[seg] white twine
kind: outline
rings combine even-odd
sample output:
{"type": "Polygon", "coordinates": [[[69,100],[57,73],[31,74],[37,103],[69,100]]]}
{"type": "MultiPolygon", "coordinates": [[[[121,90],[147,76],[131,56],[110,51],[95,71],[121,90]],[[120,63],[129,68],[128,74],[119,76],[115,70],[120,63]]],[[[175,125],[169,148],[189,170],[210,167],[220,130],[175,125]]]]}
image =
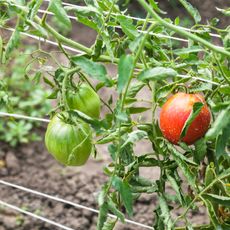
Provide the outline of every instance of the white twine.
{"type": "MultiPolygon", "coordinates": [[[[137,21],[141,21],[145,22],[147,20],[145,19],[136,17],[127,15],[124,16],[126,17],[137,21]]],[[[184,30],[191,32],[198,32],[198,33],[202,31],[196,30],[195,30],[179,26],[176,26],[184,30]]],[[[80,6],[64,2],[61,3],[65,6],[69,6],[79,8],[83,8],[80,6]]],[[[213,37],[221,38],[221,36],[217,34],[211,33],[209,34],[213,37]]],[[[120,14],[112,13],[111,14],[111,15],[118,16],[120,16],[120,14]]],[[[50,2],[50,0],[43,0],[46,2],[50,2]]],[[[72,17],[71,15],[70,17],[72,17]]]]}
{"type": "Polygon", "coordinates": [[[48,119],[40,118],[28,116],[17,114],[2,112],[0,112],[0,116],[4,116],[17,118],[22,119],[31,120],[43,122],[49,123],[51,121],[48,119]]]}
{"type": "MultiPolygon", "coordinates": [[[[39,41],[53,45],[58,47],[59,46],[57,42],[54,42],[50,40],[46,39],[33,35],[23,32],[19,32],[23,35],[34,39],[39,41]]],[[[80,50],[64,45],[61,46],[67,50],[75,52],[81,54],[86,54],[80,50]]],[[[7,28],[0,26],[0,28],[13,32],[16,30],[12,28],[7,28]]]]}
{"type": "MultiPolygon", "coordinates": [[[[171,36],[158,33],[149,32],[149,34],[149,35],[153,35],[160,38],[167,38],[175,40],[185,42],[187,43],[190,42],[186,39],[184,39],[176,37],[171,36]]],[[[48,11],[42,10],[38,10],[38,12],[43,13],[45,13],[49,15],[54,15],[53,13],[48,11]]],[[[69,19],[78,20],[77,17],[71,16],[68,15],[68,17],[69,19]]],[[[144,34],[148,33],[147,31],[138,30],[136,30],[140,33],[144,34]]],[[[116,26],[112,26],[119,29],[122,29],[122,27],[117,25],[116,26]]]]}
{"type": "MultiPolygon", "coordinates": [[[[11,187],[27,192],[43,197],[50,199],[67,204],[77,208],[83,209],[99,214],[99,210],[95,209],[82,205],[69,201],[64,199],[46,194],[38,191],[34,190],[21,186],[11,183],[1,180],[0,179],[0,184],[2,184],[11,187]]],[[[143,224],[127,219],[125,219],[125,222],[131,224],[142,227],[148,229],[153,229],[153,228],[147,225],[143,224]]],[[[109,217],[117,219],[116,218],[118,217],[114,216],[116,215],[108,214],[109,217]]]]}
{"type": "MultiPolygon", "coordinates": [[[[189,41],[186,39],[184,39],[167,35],[158,33],[149,32],[149,35],[153,35],[160,38],[167,38],[179,41],[188,43],[189,41]]],[[[38,12],[43,13],[45,13],[49,15],[53,15],[55,14],[49,11],[39,9],[38,12]]],[[[78,20],[78,18],[73,16],[67,15],[68,18],[72,20],[78,20]]],[[[27,33],[21,32],[21,33],[30,37],[33,38],[37,37],[38,36],[31,35],[27,33]]],[[[63,47],[69,50],[75,51],[75,49],[63,45],[63,47]]],[[[148,31],[137,30],[139,33],[146,34],[147,32],[148,31]]],[[[46,39],[47,43],[53,44],[56,43],[48,40],[47,40],[46,39]]],[[[122,29],[122,27],[117,25],[116,24],[115,28],[122,29]]],[[[21,7],[20,5],[14,4],[12,5],[16,6],[21,7]]],[[[42,40],[46,40],[43,38],[39,39],[42,40]]],[[[9,30],[13,30],[12,27],[11,29],[7,29],[9,30]]],[[[54,44],[57,45],[58,45],[58,43],[54,44]]],[[[78,7],[80,7],[79,5],[78,7]]],[[[79,53],[79,50],[78,51],[79,53]]]]}
{"type": "Polygon", "coordinates": [[[65,230],[75,230],[72,228],[70,228],[56,222],[48,219],[46,218],[35,214],[22,209],[18,207],[5,202],[1,200],[0,201],[0,205],[4,206],[10,209],[12,209],[21,213],[42,221],[55,226],[65,230]]]}

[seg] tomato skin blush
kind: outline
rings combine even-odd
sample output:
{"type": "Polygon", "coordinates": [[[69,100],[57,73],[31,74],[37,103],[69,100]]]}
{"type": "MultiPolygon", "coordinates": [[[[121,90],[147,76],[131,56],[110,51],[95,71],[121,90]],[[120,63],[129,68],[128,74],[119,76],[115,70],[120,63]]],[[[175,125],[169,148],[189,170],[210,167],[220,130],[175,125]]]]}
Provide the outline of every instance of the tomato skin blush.
{"type": "Polygon", "coordinates": [[[160,128],[162,133],[164,137],[172,143],[176,145],[180,141],[180,135],[184,126],[184,125],[192,111],[194,103],[199,102],[204,104],[200,112],[194,120],[189,127],[187,132],[185,136],[181,140],[182,141],[189,145],[193,144],[197,140],[204,136],[208,129],[211,119],[211,114],[203,96],[199,94],[188,94],[179,92],[169,98],[163,106],[160,113],[160,128]]]}

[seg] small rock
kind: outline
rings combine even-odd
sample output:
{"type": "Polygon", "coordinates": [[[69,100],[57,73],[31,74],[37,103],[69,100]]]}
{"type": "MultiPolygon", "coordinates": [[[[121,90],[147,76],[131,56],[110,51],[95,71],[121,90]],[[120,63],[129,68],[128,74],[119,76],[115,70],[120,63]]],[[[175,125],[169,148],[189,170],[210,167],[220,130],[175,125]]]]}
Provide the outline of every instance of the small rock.
{"type": "Polygon", "coordinates": [[[55,213],[55,215],[60,216],[58,215],[62,215],[64,211],[63,212],[64,208],[62,203],[58,203],[55,207],[54,211],[55,213]]]}
{"type": "Polygon", "coordinates": [[[0,151],[0,159],[3,159],[5,155],[5,152],[1,150],[0,151]]]}
{"type": "Polygon", "coordinates": [[[7,168],[1,168],[0,171],[0,176],[7,176],[8,175],[8,171],[7,168]]]}
{"type": "Polygon", "coordinates": [[[17,225],[16,221],[16,217],[10,216],[6,216],[2,218],[2,221],[4,225],[6,228],[7,229],[15,229],[17,225]]]}
{"type": "Polygon", "coordinates": [[[5,162],[6,160],[6,165],[11,175],[15,175],[20,172],[20,164],[17,158],[14,153],[9,151],[6,156],[5,162]]]}

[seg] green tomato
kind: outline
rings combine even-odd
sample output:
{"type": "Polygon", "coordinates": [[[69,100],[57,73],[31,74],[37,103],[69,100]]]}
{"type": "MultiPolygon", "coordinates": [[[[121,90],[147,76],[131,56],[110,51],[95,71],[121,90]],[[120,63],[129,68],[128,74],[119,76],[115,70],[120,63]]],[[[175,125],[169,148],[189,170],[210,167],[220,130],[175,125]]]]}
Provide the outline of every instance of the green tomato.
{"type": "Polygon", "coordinates": [[[74,91],[68,90],[66,94],[67,102],[68,105],[70,109],[74,110],[75,109],[80,111],[93,118],[94,118],[98,119],[100,115],[100,99],[96,92],[88,85],[84,83],[78,87],[78,88],[76,92],[74,91]]]}
{"type": "Polygon", "coordinates": [[[92,132],[88,124],[80,121],[76,124],[70,124],[65,122],[60,116],[56,115],[51,121],[48,126],[45,136],[45,143],[48,150],[54,157],[57,161],[67,166],[80,166],[85,164],[89,157],[92,150],[92,132]]]}

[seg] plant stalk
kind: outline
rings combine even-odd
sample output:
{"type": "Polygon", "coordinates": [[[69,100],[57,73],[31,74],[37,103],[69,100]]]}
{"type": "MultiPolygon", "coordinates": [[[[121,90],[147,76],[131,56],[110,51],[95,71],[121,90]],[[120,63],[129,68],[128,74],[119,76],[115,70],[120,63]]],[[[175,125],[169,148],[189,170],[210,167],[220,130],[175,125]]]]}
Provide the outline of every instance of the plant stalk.
{"type": "Polygon", "coordinates": [[[145,1],[146,0],[138,0],[138,1],[142,6],[158,23],[175,32],[185,37],[197,42],[210,49],[211,50],[216,51],[214,52],[222,54],[228,57],[230,57],[230,52],[226,50],[222,47],[214,45],[207,41],[185,30],[181,27],[179,27],[173,24],[169,23],[158,15],[145,1]]]}

